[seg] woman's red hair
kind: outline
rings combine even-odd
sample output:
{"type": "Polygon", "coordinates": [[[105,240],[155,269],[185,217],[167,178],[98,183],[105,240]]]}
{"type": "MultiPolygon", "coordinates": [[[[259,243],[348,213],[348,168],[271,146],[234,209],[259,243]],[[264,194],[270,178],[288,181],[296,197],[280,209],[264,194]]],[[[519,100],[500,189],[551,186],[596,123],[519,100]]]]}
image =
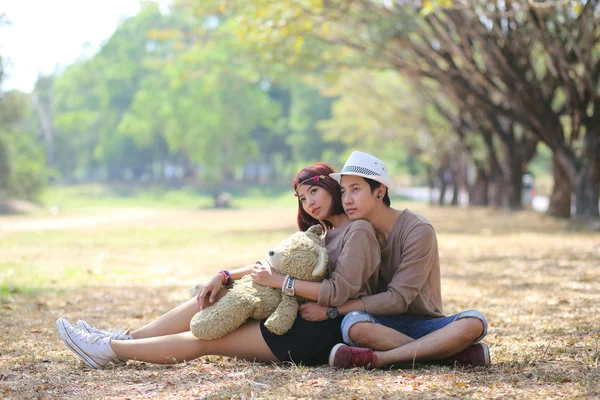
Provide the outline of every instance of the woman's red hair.
{"type": "MultiPolygon", "coordinates": [[[[329,211],[328,215],[338,215],[344,213],[341,198],[341,192],[339,183],[334,179],[329,177],[329,174],[336,172],[328,164],[322,163],[318,163],[305,168],[298,172],[293,181],[293,189],[297,192],[298,187],[301,183],[305,185],[322,187],[331,195],[332,199],[331,209],[329,211]],[[316,181],[312,180],[316,176],[322,175],[327,178],[316,181]]],[[[298,226],[301,231],[306,231],[309,227],[320,223],[319,221],[308,214],[303,208],[299,197],[298,199],[298,215],[297,220],[298,226]]],[[[327,221],[323,221],[327,228],[332,228],[331,224],[327,221]]]]}

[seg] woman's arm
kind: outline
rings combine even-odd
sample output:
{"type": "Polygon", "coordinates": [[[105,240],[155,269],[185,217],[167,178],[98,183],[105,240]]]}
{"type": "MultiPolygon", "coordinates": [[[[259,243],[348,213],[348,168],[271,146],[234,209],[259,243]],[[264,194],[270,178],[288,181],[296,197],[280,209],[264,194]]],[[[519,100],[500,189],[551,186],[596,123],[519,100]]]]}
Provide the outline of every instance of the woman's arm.
{"type": "MultiPolygon", "coordinates": [[[[380,260],[380,251],[373,227],[366,221],[355,221],[344,237],[340,239],[341,250],[330,278],[325,280],[321,283],[297,280],[295,282],[295,294],[304,298],[315,301],[324,306],[338,306],[344,304],[347,300],[356,296],[378,268],[380,260]]],[[[253,281],[261,285],[281,289],[285,278],[267,265],[256,264],[252,275],[253,281]]]]}
{"type": "MultiPolygon", "coordinates": [[[[265,286],[281,289],[286,278],[280,274],[268,265],[257,264],[253,266],[254,270],[251,275],[255,283],[265,286]]],[[[295,294],[310,300],[316,301],[319,295],[319,291],[322,283],[297,280],[295,282],[295,294]]]]}
{"type": "Polygon", "coordinates": [[[233,270],[230,271],[230,272],[232,279],[232,280],[236,280],[240,279],[244,276],[248,275],[249,274],[253,271],[254,264],[246,266],[233,270]]]}
{"type": "MultiPolygon", "coordinates": [[[[197,296],[198,305],[201,310],[217,301],[217,296],[226,280],[225,274],[218,273],[207,281],[203,286],[197,296]]],[[[232,280],[236,280],[240,279],[244,276],[250,274],[253,270],[254,265],[249,265],[233,270],[229,271],[232,280]]]]}
{"type": "Polygon", "coordinates": [[[374,288],[368,289],[369,286],[374,284],[377,278],[377,273],[381,257],[379,244],[376,238],[374,229],[370,223],[364,220],[358,220],[353,222],[343,237],[337,236],[329,243],[329,247],[334,245],[340,248],[339,252],[329,278],[321,283],[317,303],[323,306],[332,306],[339,307],[349,300],[371,292],[374,288]]]}

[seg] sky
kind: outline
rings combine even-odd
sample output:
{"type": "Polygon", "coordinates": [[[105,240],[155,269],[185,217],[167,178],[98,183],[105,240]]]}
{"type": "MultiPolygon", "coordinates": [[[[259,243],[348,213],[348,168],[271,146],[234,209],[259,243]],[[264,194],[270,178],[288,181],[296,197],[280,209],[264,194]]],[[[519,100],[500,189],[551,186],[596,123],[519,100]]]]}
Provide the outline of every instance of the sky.
{"type": "Polygon", "coordinates": [[[5,66],[5,74],[1,87],[3,91],[17,89],[27,92],[31,91],[39,74],[50,74],[60,67],[68,65],[79,59],[88,57],[97,51],[100,46],[116,29],[120,21],[137,13],[139,9],[140,0],[0,0],[0,14],[4,13],[11,24],[0,26],[0,50],[5,66]]]}

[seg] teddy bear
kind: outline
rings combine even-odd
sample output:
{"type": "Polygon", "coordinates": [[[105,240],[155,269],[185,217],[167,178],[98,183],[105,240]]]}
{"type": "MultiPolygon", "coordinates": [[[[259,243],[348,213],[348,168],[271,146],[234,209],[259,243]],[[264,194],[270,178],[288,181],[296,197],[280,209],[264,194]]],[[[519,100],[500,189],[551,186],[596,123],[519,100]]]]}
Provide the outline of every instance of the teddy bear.
{"type": "MultiPolygon", "coordinates": [[[[250,318],[261,320],[266,318],[265,327],[271,332],[278,335],[283,335],[291,328],[297,316],[300,298],[283,294],[281,289],[271,288],[254,283],[249,274],[234,282],[232,289],[216,303],[195,314],[190,323],[190,330],[197,338],[205,340],[213,340],[224,336],[238,328],[250,318]]],[[[276,248],[269,251],[269,256],[258,263],[268,263],[272,269],[283,275],[288,275],[300,280],[319,282],[325,278],[327,272],[328,256],[322,237],[323,229],[320,225],[314,225],[304,232],[297,232],[282,241],[276,248]]],[[[197,293],[202,285],[197,285],[195,292],[197,293]]]]}

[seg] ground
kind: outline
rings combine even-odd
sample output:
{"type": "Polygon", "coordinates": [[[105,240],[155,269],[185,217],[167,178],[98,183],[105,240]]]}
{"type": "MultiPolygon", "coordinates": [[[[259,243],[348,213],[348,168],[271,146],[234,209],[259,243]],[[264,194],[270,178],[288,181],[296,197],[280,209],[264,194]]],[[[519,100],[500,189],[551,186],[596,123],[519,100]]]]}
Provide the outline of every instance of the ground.
{"type": "Polygon", "coordinates": [[[342,370],[294,365],[265,365],[210,355],[181,365],[159,366],[135,362],[105,370],[89,370],[65,348],[55,329],[55,318],[82,319],[104,328],[136,328],[187,299],[187,287],[206,279],[219,269],[243,265],[263,257],[268,249],[294,230],[295,209],[282,207],[220,210],[133,208],[84,210],[52,216],[0,216],[0,398],[198,399],[231,398],[432,398],[449,397],[494,398],[600,398],[600,234],[576,230],[568,224],[534,212],[507,213],[499,210],[436,208],[409,203],[410,208],[427,216],[436,227],[440,249],[444,306],[447,314],[475,307],[487,316],[490,326],[486,341],[493,357],[491,369],[408,365],[375,371],[359,369],[342,370]]]}

